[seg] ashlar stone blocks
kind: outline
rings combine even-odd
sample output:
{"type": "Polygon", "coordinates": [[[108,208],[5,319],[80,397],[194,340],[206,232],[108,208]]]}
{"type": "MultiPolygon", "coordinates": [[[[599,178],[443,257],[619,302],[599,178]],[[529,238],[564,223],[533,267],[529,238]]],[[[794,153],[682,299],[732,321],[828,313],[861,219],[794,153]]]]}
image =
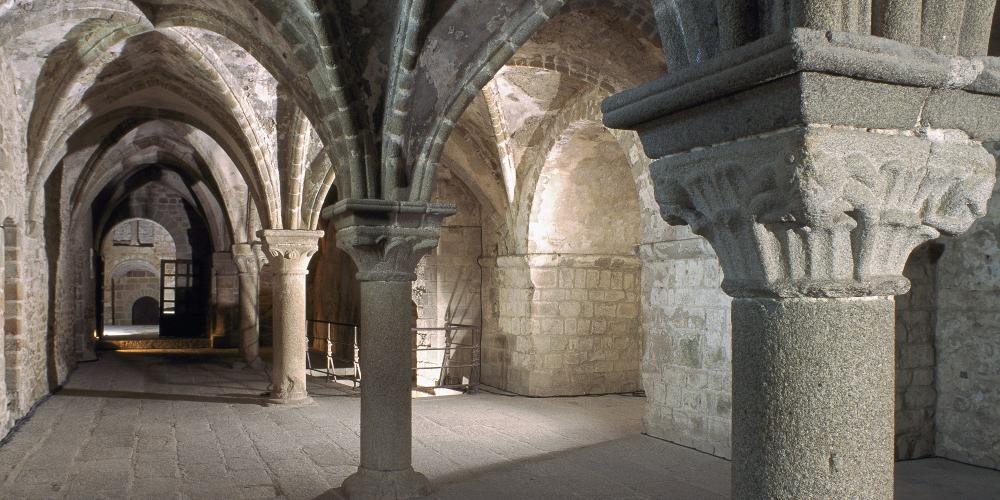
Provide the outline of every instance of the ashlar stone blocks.
{"type": "Polygon", "coordinates": [[[494,276],[499,331],[484,333],[484,381],[517,393],[541,396],[630,392],[639,389],[639,361],[641,354],[640,311],[640,266],[637,258],[631,256],[603,255],[536,254],[525,256],[504,256],[497,258],[494,276]]]}

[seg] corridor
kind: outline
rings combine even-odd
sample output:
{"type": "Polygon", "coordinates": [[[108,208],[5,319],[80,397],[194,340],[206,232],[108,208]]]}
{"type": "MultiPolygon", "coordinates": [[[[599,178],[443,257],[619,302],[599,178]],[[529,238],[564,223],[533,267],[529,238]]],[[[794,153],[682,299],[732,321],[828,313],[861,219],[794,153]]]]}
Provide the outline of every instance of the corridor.
{"type": "MultiPolygon", "coordinates": [[[[0,498],[286,498],[291,499],[336,498],[334,490],[358,465],[359,398],[337,384],[313,378],[309,390],[316,404],[297,408],[262,406],[257,396],[267,387],[265,371],[231,369],[225,351],[103,352],[98,362],[83,364],[60,392],[43,402],[0,449],[0,498]]],[[[414,403],[414,462],[433,482],[436,498],[729,498],[729,467],[726,461],[640,434],[644,398],[625,396],[562,398],[522,398],[482,392],[475,395],[417,399],[414,403]]],[[[899,498],[1000,498],[1000,473],[935,459],[900,463],[897,474],[899,498]]]]}

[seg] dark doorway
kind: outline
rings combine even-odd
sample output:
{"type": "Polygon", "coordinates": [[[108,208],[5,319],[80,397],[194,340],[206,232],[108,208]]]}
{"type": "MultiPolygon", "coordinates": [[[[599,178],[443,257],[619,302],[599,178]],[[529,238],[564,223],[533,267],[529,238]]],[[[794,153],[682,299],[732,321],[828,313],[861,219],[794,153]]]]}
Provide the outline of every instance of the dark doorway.
{"type": "Polygon", "coordinates": [[[147,296],[137,299],[132,306],[132,325],[157,325],[159,322],[159,303],[156,299],[147,296]]]}
{"type": "Polygon", "coordinates": [[[208,297],[205,278],[203,279],[201,265],[191,260],[161,260],[161,301],[159,313],[160,336],[185,337],[200,337],[207,336],[207,316],[206,305],[208,297]]]}

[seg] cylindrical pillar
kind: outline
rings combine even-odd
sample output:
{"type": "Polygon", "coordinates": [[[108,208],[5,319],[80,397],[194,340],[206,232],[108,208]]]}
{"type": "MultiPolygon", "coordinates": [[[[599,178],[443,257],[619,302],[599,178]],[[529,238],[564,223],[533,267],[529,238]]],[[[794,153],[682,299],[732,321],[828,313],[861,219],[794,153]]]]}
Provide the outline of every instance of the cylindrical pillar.
{"type": "Polygon", "coordinates": [[[306,279],[309,261],[318,249],[318,241],[325,234],[321,231],[289,230],[266,230],[258,232],[263,244],[263,249],[272,267],[273,318],[274,322],[272,372],[269,402],[273,404],[303,404],[311,402],[307,392],[306,353],[307,348],[306,329],[306,279]]]}
{"type": "Polygon", "coordinates": [[[893,498],[894,367],[894,299],[888,296],[846,298],[734,298],[732,305],[733,337],[733,412],[732,435],[734,499],[856,498],[893,498]]]}
{"type": "Polygon", "coordinates": [[[437,246],[442,220],[455,212],[454,206],[413,202],[347,199],[324,211],[324,217],[333,217],[337,230],[337,245],[351,256],[359,270],[360,292],[359,342],[361,376],[361,458],[358,471],[343,482],[342,491],[349,499],[402,499],[428,495],[431,487],[427,478],[412,469],[411,389],[412,367],[411,296],[416,267],[421,258],[437,246]]]}
{"type": "Polygon", "coordinates": [[[364,375],[361,394],[361,467],[378,471],[402,471],[411,469],[411,413],[412,339],[409,314],[411,299],[411,281],[365,281],[360,284],[361,293],[359,350],[361,369],[364,375]]]}
{"type": "Polygon", "coordinates": [[[240,358],[235,367],[240,368],[244,367],[259,368],[264,367],[259,355],[259,273],[262,255],[258,256],[256,250],[260,251],[258,246],[248,243],[233,244],[232,253],[238,272],[239,316],[239,338],[238,345],[240,358]]]}
{"type": "Polygon", "coordinates": [[[360,466],[357,472],[345,480],[342,487],[348,498],[402,499],[430,494],[430,485],[426,477],[412,469],[412,402],[411,398],[412,354],[412,340],[410,328],[411,281],[361,281],[359,352],[362,377],[361,392],[360,466]]]}
{"type": "Polygon", "coordinates": [[[239,327],[240,331],[239,352],[241,361],[247,365],[255,368],[261,365],[259,350],[258,298],[259,288],[259,275],[255,272],[241,272],[238,277],[239,287],[239,327]]]}
{"type": "Polygon", "coordinates": [[[306,272],[284,269],[275,269],[273,285],[273,306],[274,330],[271,392],[270,397],[272,402],[281,404],[307,402],[308,398],[306,386],[306,351],[307,347],[305,306],[306,294],[306,272]]]}

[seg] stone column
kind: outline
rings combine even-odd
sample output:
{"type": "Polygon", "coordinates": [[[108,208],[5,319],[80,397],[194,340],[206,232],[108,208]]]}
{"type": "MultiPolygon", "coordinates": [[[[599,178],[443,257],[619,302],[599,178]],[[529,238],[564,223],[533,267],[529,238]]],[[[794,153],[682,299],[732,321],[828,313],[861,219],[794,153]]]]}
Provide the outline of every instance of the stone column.
{"type": "Polygon", "coordinates": [[[261,256],[257,251],[260,246],[248,243],[240,243],[232,246],[232,255],[238,270],[239,304],[239,350],[240,360],[236,367],[240,368],[247,367],[258,369],[264,367],[259,355],[260,346],[259,317],[258,305],[260,260],[261,256]]]}
{"type": "Polygon", "coordinates": [[[402,499],[429,494],[429,484],[426,478],[412,469],[411,391],[413,342],[410,317],[412,285],[419,260],[438,245],[441,221],[456,211],[452,205],[348,199],[335,204],[323,215],[334,218],[338,246],[351,256],[359,270],[357,276],[361,283],[359,350],[362,376],[361,407],[361,462],[358,472],[346,479],[342,487],[348,498],[402,499]]]}
{"type": "Polygon", "coordinates": [[[995,59],[947,57],[880,38],[799,29],[727,52],[704,64],[684,68],[661,80],[610,98],[604,103],[606,125],[638,130],[647,155],[655,159],[650,168],[662,216],[671,224],[687,224],[714,246],[724,272],[723,290],[732,296],[733,342],[733,498],[893,498],[894,297],[910,288],[901,271],[911,250],[931,237],[961,233],[984,214],[995,178],[995,160],[982,143],[1000,139],[1000,124],[991,113],[1000,108],[1000,66],[995,59]]]}
{"type": "Polygon", "coordinates": [[[212,259],[210,306],[211,321],[210,334],[213,346],[226,348],[238,345],[237,313],[238,309],[238,270],[234,264],[235,258],[230,252],[213,252],[212,259]]]}
{"type": "Polygon", "coordinates": [[[278,404],[304,404],[312,402],[307,393],[306,376],[307,327],[306,322],[306,284],[305,280],[310,259],[318,250],[318,242],[324,231],[286,230],[263,230],[257,233],[262,241],[262,247],[272,267],[274,280],[273,285],[274,330],[271,386],[269,403],[278,404]]]}

